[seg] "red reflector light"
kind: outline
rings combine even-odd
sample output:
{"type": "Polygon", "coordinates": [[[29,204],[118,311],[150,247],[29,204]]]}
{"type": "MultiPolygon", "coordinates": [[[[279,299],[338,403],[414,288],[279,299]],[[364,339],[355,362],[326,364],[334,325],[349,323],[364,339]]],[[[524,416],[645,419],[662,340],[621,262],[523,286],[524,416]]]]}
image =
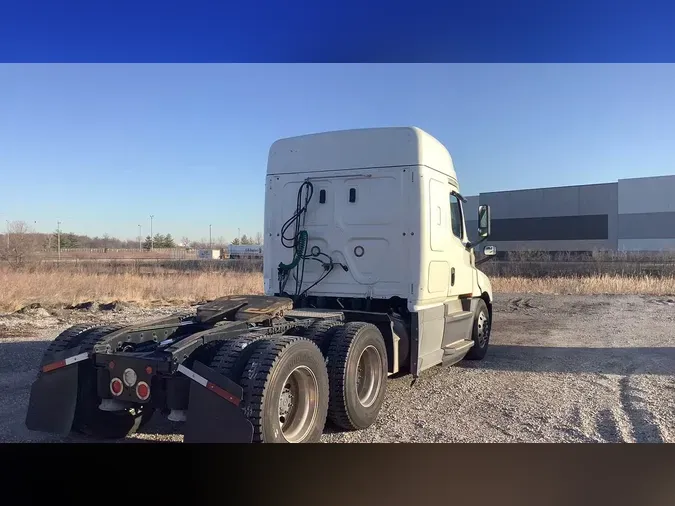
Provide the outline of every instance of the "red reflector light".
{"type": "Polygon", "coordinates": [[[206,388],[207,388],[223,398],[229,401],[238,406],[240,402],[240,400],[225,390],[211,382],[207,382],[206,388]]]}
{"type": "Polygon", "coordinates": [[[109,369],[113,370],[115,366],[115,362],[114,361],[110,361],[108,365],[109,369]]]}
{"type": "Polygon", "coordinates": [[[145,370],[148,375],[152,374],[153,370],[151,366],[147,366],[145,369],[145,370]]]}
{"type": "Polygon", "coordinates": [[[49,372],[56,369],[66,366],[66,362],[67,361],[64,360],[56,362],[43,366],[43,372],[49,372]]]}
{"type": "Polygon", "coordinates": [[[112,394],[116,396],[118,396],[122,393],[123,389],[123,385],[121,380],[118,378],[113,378],[110,383],[110,389],[112,394]]]}
{"type": "Polygon", "coordinates": [[[147,400],[149,397],[150,393],[150,389],[147,383],[141,381],[137,385],[136,389],[136,393],[139,399],[143,400],[147,400]]]}

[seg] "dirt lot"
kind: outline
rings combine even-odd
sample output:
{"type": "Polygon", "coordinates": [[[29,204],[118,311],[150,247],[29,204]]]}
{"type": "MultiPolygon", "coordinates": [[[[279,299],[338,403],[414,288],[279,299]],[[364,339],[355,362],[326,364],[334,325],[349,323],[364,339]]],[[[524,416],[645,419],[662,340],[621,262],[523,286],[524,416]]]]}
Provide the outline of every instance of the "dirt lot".
{"type": "MultiPolygon", "coordinates": [[[[675,298],[647,296],[578,296],[498,294],[491,346],[486,359],[480,362],[463,362],[453,367],[439,367],[426,371],[411,388],[409,377],[390,380],[385,405],[377,423],[365,431],[345,433],[327,427],[325,442],[675,442],[675,298]]],[[[79,310],[52,315],[41,307],[18,314],[0,316],[0,441],[83,441],[29,433],[23,425],[30,385],[43,351],[49,340],[66,327],[82,320],[133,321],[172,311],[168,308],[140,309],[127,307],[104,311],[79,310]]],[[[180,441],[179,428],[157,414],[143,432],[125,441],[134,442],[149,440],[180,441]]]]}

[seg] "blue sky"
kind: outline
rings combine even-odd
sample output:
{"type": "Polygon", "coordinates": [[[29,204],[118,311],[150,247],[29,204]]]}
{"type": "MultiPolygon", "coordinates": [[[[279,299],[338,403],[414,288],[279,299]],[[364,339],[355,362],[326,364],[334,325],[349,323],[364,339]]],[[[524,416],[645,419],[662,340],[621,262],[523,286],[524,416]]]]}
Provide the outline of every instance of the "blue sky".
{"type": "Polygon", "coordinates": [[[145,235],[149,230],[149,214],[154,214],[154,231],[197,240],[206,237],[211,223],[214,237],[234,238],[238,229],[250,235],[262,230],[265,164],[269,146],[276,138],[326,130],[374,126],[417,125],[438,138],[451,151],[464,194],[501,190],[605,182],[628,177],[675,174],[675,65],[472,64],[316,64],[133,64],[38,64],[0,66],[0,219],[25,220],[41,231],[54,231],[58,219],[65,231],[134,239],[141,223],[145,235]]]}

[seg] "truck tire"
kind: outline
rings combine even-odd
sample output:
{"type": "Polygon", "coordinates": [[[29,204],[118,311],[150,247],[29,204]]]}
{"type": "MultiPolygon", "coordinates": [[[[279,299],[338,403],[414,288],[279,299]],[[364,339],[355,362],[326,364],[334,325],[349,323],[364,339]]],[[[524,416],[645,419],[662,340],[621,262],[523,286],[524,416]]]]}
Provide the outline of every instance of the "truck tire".
{"type": "Polygon", "coordinates": [[[343,324],[341,321],[329,319],[327,320],[319,320],[310,325],[307,330],[305,337],[315,343],[319,348],[324,356],[327,356],[328,349],[331,341],[336,332],[343,324]]]}
{"type": "Polygon", "coordinates": [[[43,357],[43,361],[41,365],[45,365],[51,361],[52,354],[66,350],[78,345],[87,333],[99,326],[94,324],[85,323],[72,326],[60,333],[49,345],[45,351],[43,357]]]}
{"type": "Polygon", "coordinates": [[[238,384],[242,374],[249,359],[259,344],[257,343],[270,336],[251,334],[245,334],[223,341],[210,363],[208,366],[238,384]]]}
{"type": "Polygon", "coordinates": [[[299,326],[301,325],[294,327],[287,331],[284,335],[288,336],[303,337],[306,335],[309,329],[309,326],[299,326]]]}
{"type": "Polygon", "coordinates": [[[337,330],[331,341],[327,355],[327,367],[330,385],[330,400],[328,418],[339,427],[349,430],[358,430],[367,428],[375,422],[385,398],[388,367],[386,346],[382,334],[375,325],[363,322],[348,322],[337,330]]]}
{"type": "Polygon", "coordinates": [[[474,344],[470,349],[465,358],[469,360],[482,360],[485,356],[488,350],[491,326],[490,315],[486,304],[483,299],[479,299],[474,314],[474,319],[472,331],[472,339],[474,344]]]}
{"type": "MultiPolygon", "coordinates": [[[[98,396],[96,370],[88,360],[78,365],[78,390],[76,407],[72,430],[77,433],[99,439],[120,439],[134,433],[149,421],[154,412],[154,408],[138,404],[125,410],[116,412],[101,411],[98,407],[101,400],[98,396]]],[[[125,327],[127,325],[112,325],[98,328],[86,335],[80,344],[83,352],[91,352],[94,346],[111,333],[125,327]]]]}
{"type": "Polygon", "coordinates": [[[329,381],[324,358],[316,344],[302,337],[284,336],[261,341],[256,347],[247,364],[241,377],[240,383],[244,391],[241,406],[254,428],[253,442],[270,443],[311,443],[319,441],[323,432],[327,416],[329,393],[329,381]]]}

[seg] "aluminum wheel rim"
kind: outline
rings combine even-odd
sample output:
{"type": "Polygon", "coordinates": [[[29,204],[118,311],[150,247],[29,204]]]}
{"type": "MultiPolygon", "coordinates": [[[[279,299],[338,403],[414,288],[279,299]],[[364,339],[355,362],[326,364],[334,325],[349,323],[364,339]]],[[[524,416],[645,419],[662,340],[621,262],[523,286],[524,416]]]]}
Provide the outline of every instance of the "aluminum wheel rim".
{"type": "Polygon", "coordinates": [[[382,381],[382,371],[381,366],[382,362],[380,353],[374,346],[369,345],[362,351],[357,364],[357,379],[356,384],[357,396],[360,404],[364,407],[370,407],[376,400],[379,393],[382,381]]]}
{"type": "Polygon", "coordinates": [[[312,429],[318,412],[318,382],[313,371],[306,366],[297,366],[286,378],[279,400],[279,421],[283,437],[290,442],[298,442],[303,440],[312,429]]]}
{"type": "Polygon", "coordinates": [[[478,343],[480,347],[483,347],[485,344],[489,335],[489,320],[486,314],[482,310],[479,314],[477,322],[477,333],[478,343]]]}

